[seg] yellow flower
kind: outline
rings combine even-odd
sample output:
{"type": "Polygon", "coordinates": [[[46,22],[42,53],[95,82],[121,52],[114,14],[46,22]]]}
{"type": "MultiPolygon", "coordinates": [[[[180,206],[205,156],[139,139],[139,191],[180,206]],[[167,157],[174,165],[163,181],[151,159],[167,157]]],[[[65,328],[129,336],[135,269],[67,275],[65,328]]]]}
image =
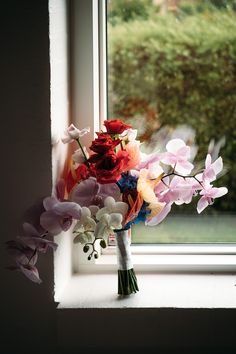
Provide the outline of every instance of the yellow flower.
{"type": "Polygon", "coordinates": [[[149,218],[152,218],[158,214],[163,208],[165,204],[166,203],[160,203],[157,198],[154,192],[154,190],[155,186],[159,183],[163,175],[164,174],[160,174],[157,178],[153,179],[149,179],[148,176],[149,171],[146,169],[141,169],[138,180],[137,185],[137,190],[140,194],[145,202],[149,203],[148,207],[151,211],[150,215],[149,213],[149,218]]]}

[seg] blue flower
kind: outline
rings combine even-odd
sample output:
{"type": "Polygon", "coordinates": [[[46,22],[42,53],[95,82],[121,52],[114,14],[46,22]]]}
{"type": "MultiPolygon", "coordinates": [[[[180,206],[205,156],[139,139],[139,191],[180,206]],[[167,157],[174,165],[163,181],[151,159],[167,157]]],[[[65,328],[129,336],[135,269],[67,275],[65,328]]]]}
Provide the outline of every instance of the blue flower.
{"type": "Polygon", "coordinates": [[[145,222],[147,218],[148,215],[150,214],[151,210],[147,209],[147,208],[149,204],[145,202],[143,202],[142,206],[136,218],[135,218],[131,221],[126,224],[124,228],[125,230],[129,229],[132,224],[138,224],[140,222],[145,222]]]}
{"type": "Polygon", "coordinates": [[[117,183],[122,193],[128,191],[137,189],[137,177],[133,176],[128,173],[122,173],[122,177],[121,178],[117,183]]]}

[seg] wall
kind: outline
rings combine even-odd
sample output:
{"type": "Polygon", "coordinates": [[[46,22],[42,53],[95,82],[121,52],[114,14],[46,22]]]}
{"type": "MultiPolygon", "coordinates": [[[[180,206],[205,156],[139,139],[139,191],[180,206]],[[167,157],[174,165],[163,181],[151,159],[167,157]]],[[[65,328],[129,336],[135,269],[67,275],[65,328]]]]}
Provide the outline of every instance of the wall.
{"type": "Polygon", "coordinates": [[[48,19],[48,2],[44,0],[37,1],[23,0],[1,2],[0,20],[1,66],[1,140],[1,213],[0,270],[1,288],[0,295],[1,299],[0,314],[1,329],[0,334],[0,353],[30,352],[35,353],[40,352],[45,343],[49,351],[55,342],[55,305],[53,301],[53,263],[52,254],[48,254],[42,257],[39,267],[44,280],[41,287],[31,283],[20,274],[9,271],[3,268],[10,264],[11,260],[6,253],[3,242],[13,238],[19,233],[19,227],[26,210],[42,197],[50,195],[52,176],[50,120],[50,81],[48,19]]]}
{"type": "Polygon", "coordinates": [[[14,0],[1,3],[0,21],[1,51],[1,156],[1,211],[0,272],[1,286],[0,321],[1,325],[0,338],[0,354],[15,353],[89,353],[99,352],[99,347],[103,347],[103,353],[143,353],[146,349],[151,353],[232,353],[236,352],[234,340],[236,318],[234,309],[226,311],[220,310],[187,310],[183,311],[172,309],[160,310],[150,309],[146,311],[142,309],[100,310],[58,311],[53,300],[53,257],[50,253],[42,257],[40,264],[40,270],[44,281],[42,285],[38,286],[30,282],[20,274],[10,272],[3,268],[11,262],[4,249],[4,241],[14,238],[19,232],[19,226],[26,210],[38,200],[51,193],[52,169],[51,150],[49,36],[48,4],[46,0],[14,0]],[[68,329],[64,336],[73,340],[73,348],[68,347],[68,343],[61,338],[65,349],[58,349],[57,327],[61,330],[62,325],[68,329]],[[162,338],[160,344],[157,338],[162,338]],[[216,342],[221,346],[215,347],[216,342]]]}

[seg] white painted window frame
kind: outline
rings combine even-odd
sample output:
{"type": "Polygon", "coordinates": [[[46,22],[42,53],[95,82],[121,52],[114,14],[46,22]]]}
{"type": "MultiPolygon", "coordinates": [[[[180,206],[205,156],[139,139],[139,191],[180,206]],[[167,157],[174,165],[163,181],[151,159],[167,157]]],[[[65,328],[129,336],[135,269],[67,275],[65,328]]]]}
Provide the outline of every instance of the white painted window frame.
{"type": "MultiPolygon", "coordinates": [[[[71,111],[74,122],[81,128],[86,126],[90,126],[92,132],[86,137],[85,144],[89,144],[100,127],[107,114],[107,93],[106,74],[107,70],[106,57],[106,16],[105,12],[106,0],[71,0],[71,97],[72,101],[71,106],[71,111]]],[[[141,271],[193,271],[236,272],[236,244],[204,244],[188,245],[184,244],[172,245],[165,245],[138,245],[132,246],[132,250],[135,268],[141,271]]],[[[104,271],[108,272],[113,271],[116,267],[115,247],[110,247],[106,250],[102,252],[101,256],[98,260],[88,261],[82,251],[82,247],[75,245],[73,251],[73,269],[74,273],[81,272],[83,273],[104,271]]]]}
{"type": "Polygon", "coordinates": [[[86,136],[85,144],[90,144],[95,135],[95,132],[100,130],[103,120],[106,119],[107,112],[106,103],[107,90],[106,85],[106,44],[105,29],[106,25],[105,20],[105,0],[71,0],[70,12],[71,14],[71,44],[70,48],[71,82],[71,112],[74,123],[81,127],[90,126],[91,134],[86,136]]]}

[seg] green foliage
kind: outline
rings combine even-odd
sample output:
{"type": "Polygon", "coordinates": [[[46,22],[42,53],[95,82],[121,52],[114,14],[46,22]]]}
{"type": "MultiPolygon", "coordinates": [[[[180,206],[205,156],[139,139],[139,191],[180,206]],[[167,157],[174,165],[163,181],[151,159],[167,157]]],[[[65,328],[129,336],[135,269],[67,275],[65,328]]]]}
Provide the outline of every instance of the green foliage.
{"type": "Polygon", "coordinates": [[[167,125],[174,126],[181,124],[186,124],[196,129],[197,143],[200,148],[200,159],[204,159],[209,141],[213,138],[217,140],[225,134],[226,144],[221,153],[225,162],[229,168],[228,173],[220,179],[219,184],[227,186],[230,190],[229,195],[218,200],[215,207],[224,210],[235,210],[236,200],[236,165],[234,161],[236,156],[236,14],[232,11],[216,11],[192,16],[188,16],[179,21],[171,15],[162,17],[154,16],[148,21],[138,20],[109,27],[109,64],[109,98],[110,104],[109,111],[112,115],[127,118],[138,113],[143,114],[148,107],[155,111],[155,118],[161,126],[167,125]],[[138,101],[143,102],[143,106],[137,105],[130,110],[129,103],[138,101]]]}
{"type": "Polygon", "coordinates": [[[148,19],[150,15],[150,11],[155,7],[151,6],[152,0],[117,0],[109,2],[108,3],[108,10],[109,16],[108,20],[111,25],[116,25],[117,23],[124,22],[128,22],[136,19],[140,19],[144,20],[148,19]]]}
{"type": "Polygon", "coordinates": [[[195,15],[198,13],[206,13],[204,14],[214,11],[236,11],[236,0],[198,0],[196,1],[182,0],[179,5],[179,13],[183,15],[195,15]]]}

